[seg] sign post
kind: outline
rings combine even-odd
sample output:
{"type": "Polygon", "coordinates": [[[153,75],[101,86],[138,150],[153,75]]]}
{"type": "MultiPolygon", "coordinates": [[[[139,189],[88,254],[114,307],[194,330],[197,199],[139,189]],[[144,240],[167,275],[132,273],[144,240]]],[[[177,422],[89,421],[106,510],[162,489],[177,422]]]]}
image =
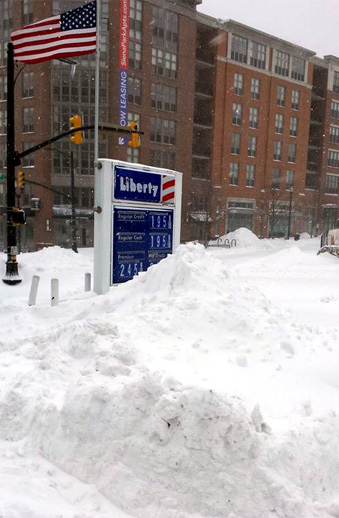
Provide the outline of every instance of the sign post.
{"type": "Polygon", "coordinates": [[[94,246],[94,291],[99,294],[106,293],[111,285],[125,282],[175,251],[180,241],[182,174],[178,172],[130,163],[103,159],[98,162],[95,174],[96,204],[94,246]]]}

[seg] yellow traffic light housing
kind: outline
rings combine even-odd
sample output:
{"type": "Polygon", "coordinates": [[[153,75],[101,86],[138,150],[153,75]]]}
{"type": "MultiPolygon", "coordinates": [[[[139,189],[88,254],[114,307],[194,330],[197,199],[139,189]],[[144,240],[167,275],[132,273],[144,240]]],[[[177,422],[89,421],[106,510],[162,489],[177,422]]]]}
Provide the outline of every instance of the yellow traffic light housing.
{"type": "MultiPolygon", "coordinates": [[[[82,117],[79,115],[73,115],[69,120],[70,124],[71,122],[72,128],[70,129],[80,128],[82,125],[82,117]]],[[[81,129],[80,131],[74,132],[71,136],[71,140],[74,144],[79,145],[83,143],[83,137],[81,129]]]]}
{"type": "Polygon", "coordinates": [[[24,187],[25,183],[25,173],[22,171],[18,171],[17,184],[20,188],[24,187]]]}
{"type": "Polygon", "coordinates": [[[140,138],[138,133],[133,133],[133,131],[138,131],[138,126],[136,122],[134,121],[135,122],[131,122],[128,126],[128,128],[132,130],[132,138],[129,142],[128,140],[128,146],[135,148],[140,147],[140,138]]]}

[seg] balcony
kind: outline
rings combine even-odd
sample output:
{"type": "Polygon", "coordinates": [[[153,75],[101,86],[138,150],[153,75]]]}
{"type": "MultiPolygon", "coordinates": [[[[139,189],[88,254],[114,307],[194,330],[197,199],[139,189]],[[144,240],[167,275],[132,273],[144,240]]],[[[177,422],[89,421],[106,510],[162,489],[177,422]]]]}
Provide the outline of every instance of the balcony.
{"type": "Polygon", "coordinates": [[[194,115],[194,126],[202,128],[208,130],[212,129],[212,117],[208,118],[207,117],[203,117],[203,118],[197,114],[198,115],[194,115]]]}
{"type": "Polygon", "coordinates": [[[198,66],[209,67],[213,67],[214,65],[214,61],[215,57],[213,53],[207,52],[203,49],[201,48],[197,48],[196,51],[196,58],[197,64],[198,66]]]}
{"type": "Polygon", "coordinates": [[[213,98],[214,90],[213,84],[209,84],[205,82],[200,82],[200,81],[195,83],[195,95],[199,95],[206,98],[213,98]]]}
{"type": "Polygon", "coordinates": [[[193,146],[193,156],[197,158],[208,159],[211,157],[211,146],[207,145],[199,145],[198,143],[194,143],[193,146]]]}

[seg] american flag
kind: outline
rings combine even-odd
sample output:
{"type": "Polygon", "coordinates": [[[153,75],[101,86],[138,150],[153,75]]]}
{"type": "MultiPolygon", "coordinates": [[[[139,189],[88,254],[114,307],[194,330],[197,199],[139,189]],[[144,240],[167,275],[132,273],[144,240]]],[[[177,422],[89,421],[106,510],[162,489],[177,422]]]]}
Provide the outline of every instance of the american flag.
{"type": "Polygon", "coordinates": [[[14,49],[14,59],[20,62],[25,63],[33,64],[56,59],[71,57],[92,53],[96,51],[96,1],[93,1],[80,7],[26,26],[21,29],[11,33],[11,37],[14,49]]]}

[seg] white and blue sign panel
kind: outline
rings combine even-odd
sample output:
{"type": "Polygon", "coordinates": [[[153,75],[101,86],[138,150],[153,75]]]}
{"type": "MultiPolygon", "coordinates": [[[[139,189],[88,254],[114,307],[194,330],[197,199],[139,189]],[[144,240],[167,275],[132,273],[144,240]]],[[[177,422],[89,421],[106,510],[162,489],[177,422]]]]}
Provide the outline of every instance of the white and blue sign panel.
{"type": "Polygon", "coordinates": [[[140,272],[145,271],[150,266],[157,263],[173,251],[173,210],[132,208],[126,207],[114,207],[113,214],[113,257],[112,280],[113,284],[125,282],[131,279],[140,272]]]}
{"type": "Polygon", "coordinates": [[[94,291],[99,294],[106,294],[110,286],[128,281],[140,272],[145,271],[152,265],[157,263],[176,250],[180,243],[181,207],[182,174],[176,171],[161,169],[145,165],[107,159],[99,159],[95,167],[95,206],[99,209],[94,216],[94,291]]]}
{"type": "Polygon", "coordinates": [[[157,203],[161,203],[161,196],[162,178],[161,174],[155,174],[150,172],[119,167],[115,167],[114,198],[118,200],[145,202],[157,203]]]}

